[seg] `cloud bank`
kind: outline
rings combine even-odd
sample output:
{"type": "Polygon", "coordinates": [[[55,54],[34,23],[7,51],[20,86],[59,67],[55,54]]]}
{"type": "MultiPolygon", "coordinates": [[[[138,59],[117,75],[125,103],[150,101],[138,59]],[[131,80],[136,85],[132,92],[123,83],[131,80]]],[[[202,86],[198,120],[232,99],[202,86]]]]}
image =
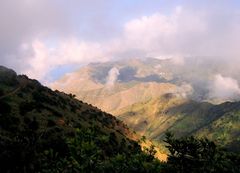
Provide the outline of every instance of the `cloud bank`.
{"type": "MultiPolygon", "coordinates": [[[[143,57],[157,57],[161,58],[168,57],[199,56],[219,56],[229,58],[230,61],[235,61],[239,55],[238,45],[240,45],[240,11],[229,3],[215,2],[206,5],[202,5],[192,1],[188,4],[180,4],[173,7],[168,12],[158,11],[153,11],[146,15],[142,15],[131,18],[123,23],[119,23],[117,34],[106,34],[109,33],[115,33],[115,23],[103,12],[112,5],[103,1],[98,1],[98,6],[92,6],[96,1],[92,0],[88,2],[81,0],[76,4],[66,5],[60,1],[34,0],[22,0],[21,2],[16,0],[4,0],[0,2],[0,19],[1,23],[0,40],[0,64],[8,66],[39,80],[43,81],[47,79],[50,72],[61,65],[82,64],[94,62],[113,60],[124,58],[143,57]],[[96,36],[95,41],[91,36],[96,36]],[[88,11],[96,11],[92,14],[88,11]],[[103,21],[109,21],[108,25],[103,21]],[[75,20],[79,18],[80,22],[75,20]],[[89,10],[84,10],[84,7],[89,10]]],[[[181,58],[175,58],[174,62],[180,64],[185,64],[181,58]]],[[[122,16],[118,16],[115,21],[122,16]]]]}
{"type": "Polygon", "coordinates": [[[220,74],[216,74],[218,75],[215,75],[213,80],[212,82],[209,86],[209,99],[214,99],[231,100],[238,100],[240,97],[240,88],[238,83],[237,80],[234,79],[230,77],[225,77],[220,74]]]}

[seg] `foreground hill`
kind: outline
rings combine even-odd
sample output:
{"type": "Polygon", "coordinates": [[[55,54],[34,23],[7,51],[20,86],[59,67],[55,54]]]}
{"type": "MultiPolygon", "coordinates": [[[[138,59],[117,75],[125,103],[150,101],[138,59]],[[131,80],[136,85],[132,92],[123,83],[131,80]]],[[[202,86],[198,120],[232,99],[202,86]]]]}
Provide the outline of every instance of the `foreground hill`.
{"type": "MultiPolygon", "coordinates": [[[[146,168],[150,169],[158,170],[159,162],[153,156],[142,151],[140,146],[136,141],[136,135],[132,133],[124,123],[118,120],[113,116],[107,113],[103,112],[99,109],[83,102],[76,100],[73,95],[51,90],[41,85],[38,81],[29,79],[26,75],[18,75],[13,71],[1,66],[0,69],[0,163],[0,172],[84,172],[87,170],[90,172],[113,172],[117,166],[114,162],[118,163],[118,159],[128,162],[128,158],[135,161],[140,165],[133,167],[129,165],[124,169],[129,170],[134,169],[144,173],[146,168]],[[145,168],[144,164],[149,165],[145,168]],[[129,157],[124,159],[127,155],[129,157]]],[[[121,172],[119,169],[115,172],[121,172]]]]}

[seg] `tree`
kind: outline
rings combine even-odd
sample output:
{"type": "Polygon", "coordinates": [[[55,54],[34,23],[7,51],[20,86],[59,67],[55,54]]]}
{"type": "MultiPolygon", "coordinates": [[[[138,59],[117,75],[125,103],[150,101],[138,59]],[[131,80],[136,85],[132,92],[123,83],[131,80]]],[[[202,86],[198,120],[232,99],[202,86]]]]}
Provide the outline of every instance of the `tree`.
{"type": "Polygon", "coordinates": [[[224,150],[216,146],[215,143],[205,138],[198,139],[192,136],[176,139],[172,133],[168,132],[167,131],[165,141],[167,145],[166,146],[169,150],[169,154],[167,163],[166,168],[168,172],[185,173],[185,172],[198,173],[204,173],[202,172],[211,173],[228,173],[233,172],[231,173],[239,172],[239,164],[235,164],[237,159],[239,162],[239,155],[224,151],[224,150]]]}

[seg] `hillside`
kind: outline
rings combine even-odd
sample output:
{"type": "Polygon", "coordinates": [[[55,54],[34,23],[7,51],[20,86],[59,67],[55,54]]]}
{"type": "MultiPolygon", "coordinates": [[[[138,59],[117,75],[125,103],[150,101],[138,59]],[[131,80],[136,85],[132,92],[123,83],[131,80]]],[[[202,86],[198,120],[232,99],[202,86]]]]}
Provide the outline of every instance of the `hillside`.
{"type": "Polygon", "coordinates": [[[165,96],[145,102],[135,104],[125,108],[117,112],[119,118],[129,125],[128,126],[145,136],[156,141],[162,141],[166,132],[169,131],[173,132],[178,137],[189,136],[194,135],[200,137],[206,137],[214,141],[223,146],[227,146],[231,150],[239,150],[240,140],[240,135],[239,131],[240,127],[240,102],[227,102],[219,105],[215,105],[205,102],[198,102],[186,99],[184,100],[170,94],[166,94],[165,96]]]}
{"type": "MultiPolygon", "coordinates": [[[[94,172],[112,172],[112,170],[121,165],[121,158],[128,156],[129,159],[133,160],[140,165],[133,168],[129,165],[123,168],[127,170],[135,169],[141,172],[145,170],[144,164],[152,165],[150,169],[158,170],[159,162],[153,156],[142,151],[140,145],[135,140],[137,140],[136,135],[132,133],[124,123],[108,113],[103,112],[99,109],[76,99],[74,95],[51,90],[41,85],[38,81],[29,79],[26,75],[18,75],[13,71],[1,66],[0,69],[0,163],[0,172],[83,172],[87,171],[94,172]],[[118,164],[117,159],[120,159],[118,164]]],[[[131,162],[127,158],[124,162],[131,162]]],[[[122,172],[120,168],[115,172],[122,172]]]]}

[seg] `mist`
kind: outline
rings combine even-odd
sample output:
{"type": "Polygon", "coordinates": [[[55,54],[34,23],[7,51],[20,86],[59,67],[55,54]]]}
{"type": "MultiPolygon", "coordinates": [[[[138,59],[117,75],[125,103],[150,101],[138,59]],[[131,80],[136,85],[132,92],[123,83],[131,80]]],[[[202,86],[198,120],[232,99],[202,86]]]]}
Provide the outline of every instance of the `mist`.
{"type": "Polygon", "coordinates": [[[108,73],[106,84],[106,86],[110,88],[111,87],[113,87],[117,80],[119,75],[120,75],[119,70],[115,67],[114,67],[110,69],[108,73]]]}
{"type": "Polygon", "coordinates": [[[239,85],[237,80],[230,77],[225,77],[220,74],[216,74],[218,75],[215,75],[213,81],[210,83],[209,88],[209,99],[213,99],[230,100],[239,100],[240,98],[240,90],[239,85]]]}
{"type": "MultiPolygon", "coordinates": [[[[233,93],[238,93],[238,84],[240,80],[238,67],[240,56],[239,46],[240,42],[240,10],[238,1],[174,1],[165,3],[159,2],[142,1],[138,4],[115,1],[110,2],[97,0],[72,2],[67,3],[54,0],[50,2],[46,0],[40,1],[19,0],[2,0],[0,4],[1,29],[0,34],[0,64],[13,68],[19,73],[27,74],[30,78],[35,78],[48,85],[50,79],[54,78],[51,72],[57,70],[61,73],[60,66],[83,66],[83,64],[121,60],[138,57],[143,58],[148,57],[162,59],[171,59],[172,63],[169,68],[179,75],[185,83],[190,84],[194,91],[191,97],[197,100],[201,100],[215,97],[236,99],[233,93]],[[229,83],[224,89],[212,89],[223,83],[229,83]]],[[[114,85],[119,74],[114,68],[109,74],[107,85],[114,85]]]]}
{"type": "Polygon", "coordinates": [[[171,69],[168,69],[173,76],[172,82],[178,86],[181,86],[183,81],[188,88],[180,87],[182,92],[185,93],[187,92],[187,98],[192,99],[198,101],[209,101],[215,103],[220,103],[226,101],[240,101],[240,89],[239,85],[240,81],[239,73],[240,75],[240,70],[238,67],[239,61],[237,57],[231,57],[233,58],[218,56],[196,56],[198,57],[191,56],[193,57],[171,58],[169,60],[170,64],[166,65],[171,69]],[[179,61],[182,63],[175,63],[179,61]],[[193,90],[189,90],[190,87],[193,90]]]}

